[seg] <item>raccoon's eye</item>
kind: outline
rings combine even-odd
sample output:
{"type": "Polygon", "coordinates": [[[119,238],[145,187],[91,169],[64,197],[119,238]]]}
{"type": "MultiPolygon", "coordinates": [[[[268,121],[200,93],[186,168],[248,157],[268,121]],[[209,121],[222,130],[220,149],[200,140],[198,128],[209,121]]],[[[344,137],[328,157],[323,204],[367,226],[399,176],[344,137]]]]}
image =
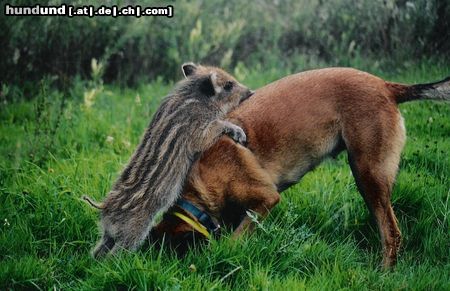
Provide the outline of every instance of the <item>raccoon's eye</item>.
{"type": "Polygon", "coordinates": [[[231,81],[227,81],[224,86],[224,90],[227,91],[231,91],[234,85],[235,84],[231,81]]]}

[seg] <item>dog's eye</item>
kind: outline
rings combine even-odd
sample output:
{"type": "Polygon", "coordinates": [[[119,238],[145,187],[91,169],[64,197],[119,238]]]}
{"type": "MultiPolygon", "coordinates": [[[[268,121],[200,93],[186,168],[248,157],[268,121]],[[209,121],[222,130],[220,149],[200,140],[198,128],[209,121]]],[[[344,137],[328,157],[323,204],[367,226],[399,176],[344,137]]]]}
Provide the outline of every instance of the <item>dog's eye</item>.
{"type": "Polygon", "coordinates": [[[231,91],[234,85],[232,81],[227,81],[224,86],[224,90],[227,91],[231,91]]]}

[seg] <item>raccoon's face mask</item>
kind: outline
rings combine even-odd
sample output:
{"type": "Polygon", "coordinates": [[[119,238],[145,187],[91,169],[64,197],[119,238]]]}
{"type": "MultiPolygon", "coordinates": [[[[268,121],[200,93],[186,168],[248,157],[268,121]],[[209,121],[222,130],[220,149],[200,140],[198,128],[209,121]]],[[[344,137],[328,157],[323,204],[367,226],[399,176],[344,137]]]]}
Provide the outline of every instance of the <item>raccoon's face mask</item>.
{"type": "Polygon", "coordinates": [[[226,72],[218,68],[210,67],[198,66],[192,63],[187,63],[182,66],[183,75],[188,79],[191,78],[197,78],[201,77],[203,79],[200,83],[200,91],[210,98],[217,102],[220,108],[227,113],[239,105],[243,101],[251,96],[254,92],[237,81],[236,79],[226,72]]]}

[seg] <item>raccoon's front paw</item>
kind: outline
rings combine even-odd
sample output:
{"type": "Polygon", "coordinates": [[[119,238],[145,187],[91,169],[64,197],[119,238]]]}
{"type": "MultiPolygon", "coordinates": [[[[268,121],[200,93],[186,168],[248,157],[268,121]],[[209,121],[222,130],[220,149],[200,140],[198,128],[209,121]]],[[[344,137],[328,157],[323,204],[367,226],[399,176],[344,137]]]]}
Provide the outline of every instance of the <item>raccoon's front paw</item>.
{"type": "Polygon", "coordinates": [[[245,133],[241,127],[235,125],[231,125],[226,132],[234,141],[243,145],[245,145],[247,141],[247,138],[245,133]]]}

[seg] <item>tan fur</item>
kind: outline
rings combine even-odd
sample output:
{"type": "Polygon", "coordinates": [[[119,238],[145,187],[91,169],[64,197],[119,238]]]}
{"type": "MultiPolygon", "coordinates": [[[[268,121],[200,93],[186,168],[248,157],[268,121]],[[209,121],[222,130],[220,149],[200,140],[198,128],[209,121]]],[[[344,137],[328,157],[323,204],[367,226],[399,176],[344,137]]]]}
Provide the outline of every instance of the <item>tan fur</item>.
{"type": "MultiPolygon", "coordinates": [[[[387,267],[395,264],[401,236],[390,201],[401,152],[405,141],[405,130],[402,118],[396,103],[417,99],[448,99],[447,95],[443,96],[439,83],[448,86],[446,82],[411,86],[387,82],[370,74],[349,68],[330,68],[304,72],[286,77],[257,90],[253,97],[229,115],[230,120],[244,129],[248,139],[248,148],[236,144],[226,137],[222,138],[206,152],[194,166],[190,176],[190,181],[184,190],[183,197],[207,212],[218,220],[234,227],[236,236],[247,229],[251,229],[251,221],[245,214],[245,210],[252,210],[263,216],[278,203],[281,191],[293,184],[327,157],[336,155],[343,150],[347,150],[351,167],[359,190],[378,224],[383,246],[383,265],[387,267]]],[[[177,237],[178,233],[168,229],[167,218],[151,234],[155,236],[170,232],[172,237],[177,237]]],[[[182,229],[183,222],[178,221],[176,228],[182,229]]]]}

